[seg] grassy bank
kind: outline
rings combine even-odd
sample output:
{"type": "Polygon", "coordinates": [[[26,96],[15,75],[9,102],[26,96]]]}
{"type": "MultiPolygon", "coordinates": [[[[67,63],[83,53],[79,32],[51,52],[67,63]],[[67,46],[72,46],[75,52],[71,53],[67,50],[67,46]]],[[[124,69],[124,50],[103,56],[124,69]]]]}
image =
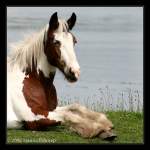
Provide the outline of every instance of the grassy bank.
{"type": "Polygon", "coordinates": [[[119,136],[113,142],[105,141],[98,139],[100,138],[86,139],[82,138],[75,133],[72,132],[65,128],[64,126],[50,127],[48,131],[34,131],[14,130],[8,130],[7,133],[7,142],[8,144],[17,143],[23,144],[34,143],[45,143],[49,144],[56,143],[85,143],[92,144],[97,143],[95,144],[102,143],[100,144],[107,143],[117,143],[115,144],[122,143],[143,143],[143,115],[142,113],[130,112],[125,112],[121,111],[113,112],[115,111],[111,112],[106,112],[106,113],[108,117],[113,123],[115,127],[115,133],[119,136]]]}

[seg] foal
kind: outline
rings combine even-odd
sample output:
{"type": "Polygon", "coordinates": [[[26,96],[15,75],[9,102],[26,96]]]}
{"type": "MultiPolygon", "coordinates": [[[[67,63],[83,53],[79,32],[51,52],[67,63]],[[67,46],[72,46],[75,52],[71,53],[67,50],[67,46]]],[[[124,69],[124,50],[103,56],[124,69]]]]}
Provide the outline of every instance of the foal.
{"type": "Polygon", "coordinates": [[[70,32],[75,24],[76,20],[76,16],[74,12],[72,15],[67,21],[58,19],[56,12],[51,17],[48,25],[47,25],[39,32],[32,35],[28,38],[13,46],[13,50],[11,55],[9,58],[7,68],[7,126],[9,128],[14,128],[18,129],[23,127],[29,130],[42,130],[49,126],[63,124],[83,137],[87,137],[88,138],[92,137],[99,136],[103,138],[112,139],[116,136],[111,132],[113,126],[111,122],[107,118],[104,114],[91,111],[84,107],[77,104],[73,104],[68,106],[60,107],[57,106],[57,96],[55,87],[53,83],[54,78],[57,67],[61,71],[69,82],[74,82],[78,80],[80,73],[80,68],[78,63],[76,57],[74,50],[74,46],[77,41],[74,35],[70,32]]]}

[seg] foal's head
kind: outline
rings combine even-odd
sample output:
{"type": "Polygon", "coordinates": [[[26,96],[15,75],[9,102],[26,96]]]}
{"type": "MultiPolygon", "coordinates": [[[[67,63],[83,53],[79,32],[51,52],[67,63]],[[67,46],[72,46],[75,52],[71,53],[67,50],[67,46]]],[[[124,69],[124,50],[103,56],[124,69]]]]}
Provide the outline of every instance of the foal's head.
{"type": "Polygon", "coordinates": [[[73,82],[77,81],[79,77],[80,72],[80,68],[78,63],[76,57],[74,50],[74,46],[77,42],[76,38],[75,37],[70,31],[73,27],[74,26],[76,21],[76,16],[74,12],[71,17],[66,21],[62,20],[59,20],[57,16],[57,12],[51,16],[49,23],[49,26],[46,39],[44,43],[44,51],[47,58],[49,64],[58,68],[64,74],[68,81],[73,82]]]}

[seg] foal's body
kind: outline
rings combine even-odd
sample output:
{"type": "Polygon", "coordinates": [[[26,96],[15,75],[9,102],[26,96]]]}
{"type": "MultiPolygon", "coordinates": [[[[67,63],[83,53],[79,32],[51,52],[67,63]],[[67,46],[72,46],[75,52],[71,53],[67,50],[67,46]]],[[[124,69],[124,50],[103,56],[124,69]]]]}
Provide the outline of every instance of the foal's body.
{"type": "MultiPolygon", "coordinates": [[[[66,22],[63,20],[58,20],[57,13],[52,15],[49,24],[49,26],[47,26],[40,32],[34,35],[22,42],[15,46],[13,54],[8,61],[7,69],[7,128],[14,128],[18,129],[23,127],[30,130],[42,130],[52,125],[63,124],[83,137],[92,137],[111,131],[113,125],[107,118],[104,114],[91,111],[84,107],[78,104],[74,104],[62,107],[57,107],[57,95],[55,87],[53,84],[55,73],[57,68],[63,73],[68,81],[73,82],[77,81],[79,77],[80,72],[80,68],[75,55],[73,47],[76,42],[76,40],[72,33],[69,32],[75,24],[76,19],[76,15],[73,13],[70,19],[66,22]]],[[[105,137],[112,136],[111,132],[105,137]]]]}

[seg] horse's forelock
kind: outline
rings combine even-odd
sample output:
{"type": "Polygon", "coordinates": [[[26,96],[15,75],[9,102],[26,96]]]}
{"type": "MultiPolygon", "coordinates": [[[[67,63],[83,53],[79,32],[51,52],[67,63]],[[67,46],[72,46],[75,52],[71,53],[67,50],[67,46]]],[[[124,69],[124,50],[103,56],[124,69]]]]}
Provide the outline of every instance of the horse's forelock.
{"type": "Polygon", "coordinates": [[[59,24],[58,28],[55,32],[61,33],[62,32],[68,32],[69,29],[68,24],[64,19],[60,19],[58,20],[59,24]]]}

